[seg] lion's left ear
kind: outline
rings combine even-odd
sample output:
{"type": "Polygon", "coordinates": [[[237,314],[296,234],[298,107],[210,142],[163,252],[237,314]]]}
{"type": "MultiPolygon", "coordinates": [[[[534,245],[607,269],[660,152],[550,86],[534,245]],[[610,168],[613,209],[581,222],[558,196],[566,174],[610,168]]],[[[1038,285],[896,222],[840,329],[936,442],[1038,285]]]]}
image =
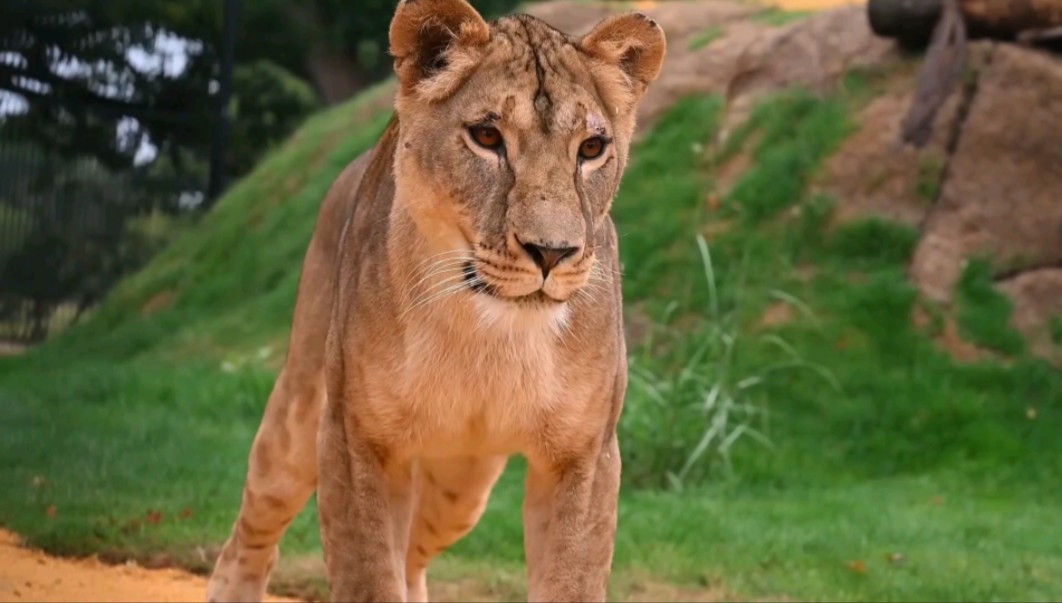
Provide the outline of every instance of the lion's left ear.
{"type": "Polygon", "coordinates": [[[639,12],[631,12],[623,14],[611,16],[603,20],[580,40],[580,46],[588,53],[603,62],[617,66],[631,79],[636,97],[640,97],[651,82],[655,80],[661,69],[666,51],[666,39],[662,29],[651,17],[639,12]]]}

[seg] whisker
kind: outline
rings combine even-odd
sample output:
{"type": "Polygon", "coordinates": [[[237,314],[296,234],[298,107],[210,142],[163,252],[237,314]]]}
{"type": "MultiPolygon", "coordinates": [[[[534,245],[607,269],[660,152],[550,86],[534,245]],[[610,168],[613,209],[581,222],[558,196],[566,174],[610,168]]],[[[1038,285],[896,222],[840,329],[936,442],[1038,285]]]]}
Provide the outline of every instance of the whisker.
{"type": "Polygon", "coordinates": [[[417,295],[422,295],[437,289],[449,283],[460,281],[469,278],[463,263],[458,265],[453,265],[441,268],[422,278],[411,290],[416,292],[417,295]],[[431,277],[438,277],[438,281],[425,286],[420,286],[431,277]]]}
{"type": "Polygon", "coordinates": [[[423,275],[421,279],[407,289],[411,291],[432,277],[441,274],[457,269],[463,274],[465,265],[469,260],[462,258],[452,258],[447,260],[443,260],[432,266],[428,269],[427,273],[423,275]]]}
{"type": "Polygon", "coordinates": [[[426,265],[430,264],[435,261],[452,256],[461,255],[466,255],[470,257],[474,256],[474,250],[468,249],[454,249],[433,254],[425,258],[423,258],[412,267],[412,271],[417,271],[421,269],[426,265]]]}
{"type": "MultiPolygon", "coordinates": [[[[604,283],[608,283],[609,273],[605,267],[600,267],[596,263],[593,268],[591,268],[588,281],[592,281],[604,283]]],[[[618,272],[613,272],[612,276],[620,276],[618,272]]]]}
{"type": "Polygon", "coordinates": [[[588,303],[592,303],[595,299],[592,290],[584,287],[576,291],[574,298],[587,301],[588,303]]]}
{"type": "Polygon", "coordinates": [[[438,282],[433,284],[425,289],[419,292],[417,296],[412,303],[417,303],[421,300],[445,288],[465,281],[466,278],[463,271],[459,271],[452,275],[447,276],[438,282]]]}
{"type": "MultiPolygon", "coordinates": [[[[406,288],[407,291],[412,291],[421,286],[424,281],[434,276],[442,274],[460,268],[461,272],[464,272],[464,265],[472,260],[472,258],[447,258],[437,261],[428,267],[424,275],[411,286],[406,288]]],[[[412,275],[407,281],[412,280],[412,275]]]]}
{"type": "Polygon", "coordinates": [[[450,250],[434,254],[422,260],[418,265],[418,268],[434,260],[458,254],[468,255],[470,256],[474,254],[474,251],[469,249],[456,249],[454,250],[450,250]]]}
{"type": "Polygon", "coordinates": [[[402,315],[403,316],[416,309],[426,305],[432,302],[452,295],[464,289],[481,283],[482,279],[474,279],[467,283],[463,282],[440,291],[407,309],[402,315]]]}
{"type": "Polygon", "coordinates": [[[489,327],[488,322],[492,322],[494,321],[489,319],[488,313],[484,312],[480,312],[478,315],[475,326],[475,332],[478,333],[485,330],[489,327]]]}
{"type": "Polygon", "coordinates": [[[473,256],[460,256],[458,257],[444,258],[423,269],[427,272],[430,272],[438,268],[446,267],[450,267],[457,263],[462,265],[470,263],[474,264],[476,260],[473,256]]]}
{"type": "Polygon", "coordinates": [[[428,271],[437,266],[452,260],[460,260],[469,261],[474,259],[474,253],[470,250],[452,250],[439,253],[424,259],[412,268],[404,279],[407,282],[423,269],[428,271]]]}
{"type": "Polygon", "coordinates": [[[588,282],[576,292],[576,296],[581,296],[586,300],[591,302],[596,301],[596,294],[607,294],[610,290],[604,281],[600,281],[588,280],[588,282]]]}

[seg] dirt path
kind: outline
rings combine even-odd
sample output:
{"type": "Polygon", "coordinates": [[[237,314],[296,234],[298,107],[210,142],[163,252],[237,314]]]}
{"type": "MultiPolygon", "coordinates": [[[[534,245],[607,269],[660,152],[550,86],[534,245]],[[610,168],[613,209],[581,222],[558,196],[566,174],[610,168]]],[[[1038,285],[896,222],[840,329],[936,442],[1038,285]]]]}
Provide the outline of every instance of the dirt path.
{"type": "MultiPolygon", "coordinates": [[[[171,602],[202,601],[205,595],[207,581],[203,578],[176,569],[147,569],[134,565],[107,565],[95,559],[59,559],[22,547],[17,536],[9,532],[0,530],[0,602],[36,601],[41,602],[75,602],[104,601],[121,602],[148,601],[171,602]]],[[[295,601],[272,597],[269,601],[295,601]]]]}

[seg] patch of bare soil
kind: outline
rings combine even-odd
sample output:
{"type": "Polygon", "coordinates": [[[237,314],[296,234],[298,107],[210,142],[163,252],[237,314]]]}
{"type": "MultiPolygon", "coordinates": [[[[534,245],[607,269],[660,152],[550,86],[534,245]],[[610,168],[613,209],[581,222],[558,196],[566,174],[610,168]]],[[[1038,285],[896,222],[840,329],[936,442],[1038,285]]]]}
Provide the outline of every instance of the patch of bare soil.
{"type": "Polygon", "coordinates": [[[774,303],[766,309],[759,322],[759,327],[774,327],[789,323],[794,317],[794,313],[792,305],[787,302],[781,301],[774,303]]]}
{"type": "MultiPolygon", "coordinates": [[[[143,601],[176,602],[202,601],[205,597],[207,578],[177,569],[149,569],[132,563],[109,565],[94,557],[82,559],[57,558],[22,546],[16,535],[0,529],[0,603],[33,601],[38,602],[83,602],[106,601],[118,603],[143,601]]],[[[660,602],[667,601],[691,601],[707,603],[742,600],[718,586],[682,587],[658,581],[645,576],[624,575],[617,577],[617,592],[612,598],[618,601],[660,602]]],[[[430,584],[432,600],[440,602],[522,600],[526,597],[522,589],[523,576],[467,577],[443,581],[437,580],[430,584]]],[[[265,601],[290,602],[321,600],[325,594],[321,580],[324,571],[323,562],[318,558],[301,558],[285,565],[283,561],[273,581],[283,584],[282,590],[296,590],[309,595],[308,600],[268,595],[265,601]]],[[[763,599],[760,601],[782,601],[786,599],[763,599]]]]}
{"type": "Polygon", "coordinates": [[[26,348],[24,345],[11,342],[0,342],[0,357],[18,355],[24,352],[26,348]]]}
{"type": "Polygon", "coordinates": [[[157,293],[146,301],[141,308],[141,316],[147,316],[152,315],[171,306],[175,298],[175,292],[171,289],[167,289],[157,293]]]}
{"type": "MultiPolygon", "coordinates": [[[[96,601],[127,602],[146,601],[176,602],[205,600],[206,579],[175,569],[147,569],[133,564],[107,565],[95,558],[79,559],[61,559],[22,547],[14,534],[0,530],[0,602],[36,601],[41,602],[83,602],[96,601]]],[[[268,597],[267,601],[296,601],[292,599],[268,597]]]]}
{"type": "Polygon", "coordinates": [[[954,316],[949,314],[944,317],[942,332],[934,338],[934,343],[947,352],[954,358],[961,362],[976,362],[985,360],[992,357],[991,353],[964,339],[961,334],[958,325],[954,316]]]}
{"type": "Polygon", "coordinates": [[[777,0],[769,3],[785,10],[793,11],[822,10],[845,5],[861,5],[864,3],[860,0],[777,0]]]}

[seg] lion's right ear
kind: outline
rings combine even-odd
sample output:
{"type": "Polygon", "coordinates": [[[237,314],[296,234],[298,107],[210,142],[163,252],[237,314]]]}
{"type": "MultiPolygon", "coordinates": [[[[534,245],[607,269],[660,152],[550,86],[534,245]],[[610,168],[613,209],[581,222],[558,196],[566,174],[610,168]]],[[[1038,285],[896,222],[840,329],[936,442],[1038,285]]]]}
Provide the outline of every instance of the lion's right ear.
{"type": "Polygon", "coordinates": [[[421,95],[427,100],[438,100],[451,93],[477,63],[480,49],[490,40],[489,26],[473,7],[465,0],[402,0],[397,8],[389,29],[390,50],[395,62],[395,70],[404,93],[421,95]]]}

